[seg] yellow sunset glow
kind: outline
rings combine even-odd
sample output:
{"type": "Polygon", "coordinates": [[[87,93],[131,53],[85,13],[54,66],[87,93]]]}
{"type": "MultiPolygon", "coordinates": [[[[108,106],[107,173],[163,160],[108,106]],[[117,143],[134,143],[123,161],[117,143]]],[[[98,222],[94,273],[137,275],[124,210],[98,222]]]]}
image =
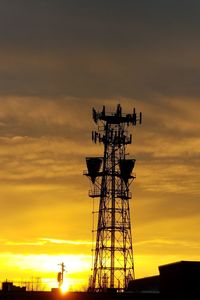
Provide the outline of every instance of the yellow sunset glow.
{"type": "MultiPolygon", "coordinates": [[[[64,262],[66,269],[64,280],[68,290],[86,290],[91,273],[92,223],[92,201],[88,196],[89,182],[82,174],[85,168],[85,159],[86,155],[102,154],[102,146],[92,145],[89,135],[82,140],[80,132],[79,139],[56,137],[30,137],[26,136],[0,137],[0,154],[2,161],[0,172],[1,206],[1,241],[0,264],[1,268],[0,281],[7,279],[17,284],[30,283],[28,288],[40,288],[44,290],[50,290],[58,287],[57,277],[60,262],[64,262]]],[[[134,154],[136,160],[136,179],[132,188],[133,197],[130,201],[135,269],[136,278],[158,274],[158,265],[180,260],[199,260],[200,241],[196,229],[199,225],[198,207],[199,175],[196,171],[196,163],[199,146],[199,139],[195,136],[188,141],[184,139],[175,143],[173,136],[163,139],[159,132],[152,134],[145,125],[135,135],[134,145],[129,146],[129,152],[134,154]]],[[[17,111],[18,117],[23,121],[25,115],[29,108],[22,100],[8,101],[6,105],[10,107],[21,104],[24,110],[22,115],[17,111]]],[[[61,107],[51,102],[48,113],[53,117],[55,109],[58,114],[61,107]]],[[[90,114],[83,130],[89,134],[93,126],[90,114]]],[[[143,108],[144,114],[151,115],[153,111],[147,103],[143,108]]],[[[180,128],[184,127],[186,120],[180,118],[175,125],[180,128]]],[[[195,112],[187,106],[187,114],[192,120],[195,112]]],[[[40,120],[41,116],[37,117],[37,112],[31,111],[31,118],[40,120]]],[[[129,111],[130,107],[129,103],[125,101],[124,110],[129,111]]],[[[85,116],[91,108],[87,107],[88,111],[81,115],[83,125],[85,116]]],[[[4,102],[4,111],[5,115],[10,113],[4,102]]],[[[93,205],[98,209],[98,198],[93,205]]],[[[68,124],[68,120],[63,117],[62,122],[68,124]]],[[[81,130],[78,122],[75,130],[81,130]]],[[[40,111],[44,111],[45,107],[41,106],[40,111]]],[[[28,103],[33,105],[33,99],[28,103]]],[[[194,100],[193,106],[197,105],[194,100]]]]}
{"type": "Polygon", "coordinates": [[[0,1],[0,193],[0,282],[8,280],[17,285],[26,285],[28,290],[49,290],[58,288],[57,276],[62,262],[65,266],[63,289],[68,291],[87,290],[93,260],[91,248],[95,247],[95,234],[97,219],[93,220],[92,210],[99,211],[99,198],[92,200],[88,194],[92,184],[83,173],[86,167],[85,157],[102,157],[104,152],[103,145],[91,141],[91,132],[98,129],[92,117],[92,107],[101,112],[103,104],[107,113],[116,112],[117,104],[121,105],[123,114],[132,114],[135,106],[137,112],[142,112],[143,118],[141,126],[133,127],[129,124],[128,130],[132,137],[132,144],[127,144],[127,158],[136,159],[135,169],[136,177],[130,189],[132,196],[130,200],[131,227],[136,278],[158,274],[158,266],[181,260],[200,260],[200,171],[200,87],[199,83],[200,23],[199,13],[200,1],[164,1],[103,1],[90,1],[87,6],[84,1],[23,0],[19,1],[0,1]]]}
{"type": "Polygon", "coordinates": [[[62,293],[65,294],[67,291],[68,293],[69,287],[69,283],[65,281],[62,285],[61,288],[60,288],[62,293]]]}
{"type": "Polygon", "coordinates": [[[50,289],[58,287],[57,277],[57,273],[59,270],[59,264],[61,260],[65,261],[66,271],[64,274],[64,277],[62,290],[65,291],[69,289],[74,290],[81,289],[86,287],[89,274],[88,270],[90,269],[91,261],[91,257],[86,255],[47,255],[43,254],[33,255],[16,255],[9,253],[5,254],[0,254],[0,261],[1,269],[4,270],[1,274],[0,280],[3,281],[7,279],[12,280],[16,283],[22,285],[26,282],[33,282],[33,284],[36,279],[40,279],[40,288],[46,290],[52,290],[50,289]]]}

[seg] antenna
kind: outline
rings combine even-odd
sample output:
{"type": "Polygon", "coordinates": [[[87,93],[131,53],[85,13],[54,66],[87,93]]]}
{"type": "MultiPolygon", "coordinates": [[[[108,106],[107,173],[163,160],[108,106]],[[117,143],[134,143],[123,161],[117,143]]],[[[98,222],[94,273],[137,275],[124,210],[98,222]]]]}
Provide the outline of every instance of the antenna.
{"type": "Polygon", "coordinates": [[[137,115],[135,107],[132,114],[126,114],[122,113],[122,108],[119,103],[115,112],[110,114],[106,113],[104,105],[101,113],[97,112],[93,107],[93,120],[98,126],[98,132],[92,131],[92,141],[102,143],[104,147],[103,153],[103,157],[86,157],[87,171],[83,174],[88,176],[92,183],[92,188],[89,192],[89,196],[93,198],[99,198],[99,206],[96,233],[96,245],[93,251],[94,255],[93,265],[92,269],[93,273],[90,280],[89,290],[97,292],[109,289],[114,290],[121,291],[126,289],[129,281],[134,278],[134,265],[131,228],[129,203],[129,199],[131,199],[130,186],[136,176],[132,172],[135,165],[135,159],[127,158],[127,154],[126,149],[127,145],[132,143],[132,135],[127,132],[130,125],[135,126],[142,123],[142,114],[137,115]]]}
{"type": "Polygon", "coordinates": [[[66,269],[65,270],[65,266],[63,262],[57,265],[61,266],[61,270],[59,273],[58,271],[57,278],[59,288],[61,288],[63,284],[64,278],[64,273],[66,269]]]}

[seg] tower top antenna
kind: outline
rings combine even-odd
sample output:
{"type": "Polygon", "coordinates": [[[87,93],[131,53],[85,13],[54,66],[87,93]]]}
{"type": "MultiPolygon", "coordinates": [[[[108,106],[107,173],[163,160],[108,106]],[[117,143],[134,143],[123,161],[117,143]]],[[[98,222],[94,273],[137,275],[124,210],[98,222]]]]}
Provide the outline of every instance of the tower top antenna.
{"type": "Polygon", "coordinates": [[[122,113],[122,108],[120,104],[118,104],[117,107],[116,112],[112,113],[106,113],[105,108],[105,106],[103,106],[103,108],[101,112],[97,112],[93,107],[92,113],[93,111],[93,119],[96,124],[99,122],[97,121],[104,121],[110,124],[115,124],[126,123],[134,126],[139,122],[140,125],[142,122],[142,114],[140,111],[139,116],[136,113],[136,111],[134,107],[133,109],[133,113],[131,114],[126,114],[122,113]]]}

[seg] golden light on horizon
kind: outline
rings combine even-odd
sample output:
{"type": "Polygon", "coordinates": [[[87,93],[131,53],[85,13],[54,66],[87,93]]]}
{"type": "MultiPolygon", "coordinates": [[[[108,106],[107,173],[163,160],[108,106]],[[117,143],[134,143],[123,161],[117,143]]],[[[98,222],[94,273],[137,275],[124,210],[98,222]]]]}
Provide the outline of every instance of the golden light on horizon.
{"type": "Polygon", "coordinates": [[[8,280],[16,282],[18,284],[23,284],[23,282],[30,282],[35,280],[35,278],[39,278],[40,280],[41,289],[48,290],[58,287],[57,279],[58,265],[61,258],[65,263],[66,267],[66,271],[64,274],[63,286],[62,290],[77,290],[85,288],[87,286],[88,280],[91,264],[91,257],[83,254],[77,255],[57,255],[39,254],[29,255],[5,253],[6,254],[0,254],[0,262],[2,273],[1,271],[0,280],[3,281],[8,280]]]}
{"type": "Polygon", "coordinates": [[[62,294],[66,294],[69,290],[69,284],[67,280],[65,278],[65,280],[61,286],[61,288],[60,286],[61,292],[62,294]]]}
{"type": "MultiPolygon", "coordinates": [[[[1,270],[0,281],[8,279],[15,282],[31,281],[33,277],[40,277],[44,285],[44,289],[50,289],[57,286],[56,275],[58,271],[58,263],[64,260],[67,270],[66,278],[69,290],[81,290],[86,289],[91,271],[91,251],[92,203],[88,196],[88,180],[82,176],[86,156],[99,154],[102,149],[97,149],[91,144],[90,131],[93,125],[90,113],[91,103],[84,105],[79,102],[82,113],[79,121],[74,128],[70,126],[71,119],[77,111],[77,107],[72,105],[72,116],[63,120],[64,126],[60,132],[60,124],[55,130],[57,115],[54,119],[54,110],[64,118],[63,109],[63,101],[46,100],[41,104],[33,98],[26,101],[19,98],[14,101],[7,101],[1,109],[1,116],[5,115],[5,126],[3,120],[0,128],[5,129],[10,120],[15,120],[16,126],[12,124],[8,128],[21,126],[19,132],[7,132],[0,137],[0,146],[1,168],[0,172],[1,206],[1,243],[0,262],[1,270]],[[34,136],[28,136],[29,131],[34,133],[33,124],[40,124],[34,136]],[[43,126],[47,126],[45,132],[39,133],[43,126]],[[37,114],[37,105],[42,116],[37,114]],[[62,132],[67,132],[66,136],[61,136],[62,132]],[[30,120],[25,118],[28,113],[30,120]],[[48,112],[44,110],[48,105],[48,112]],[[28,127],[27,132],[22,131],[28,127]]],[[[142,277],[158,273],[158,265],[180,260],[199,260],[200,239],[196,228],[199,228],[199,173],[197,168],[199,160],[199,125],[192,121],[197,119],[196,100],[190,100],[190,105],[186,105],[187,110],[184,109],[185,98],[180,105],[181,100],[173,99],[167,103],[169,112],[178,102],[178,115],[170,114],[171,122],[167,122],[168,114],[160,107],[148,103],[142,104],[144,113],[147,119],[139,133],[135,134],[134,146],[129,151],[136,159],[136,178],[133,188],[133,198],[131,202],[131,218],[135,267],[136,278],[142,277]],[[158,119],[153,121],[160,126],[150,127],[151,117],[157,109],[158,119]]],[[[140,108],[139,100],[128,99],[124,106],[127,112],[135,101],[140,108]]],[[[101,102],[96,100],[97,105],[107,104],[105,99],[101,102]]],[[[98,208],[98,199],[95,204],[98,208]]]]}
{"type": "MultiPolygon", "coordinates": [[[[57,276],[60,261],[66,265],[65,279],[68,291],[83,290],[87,288],[92,265],[92,228],[92,202],[88,195],[89,184],[82,171],[86,169],[85,158],[102,155],[103,146],[91,143],[91,131],[95,129],[92,117],[92,107],[100,111],[104,104],[107,111],[115,111],[117,103],[121,105],[124,113],[131,113],[135,107],[144,114],[143,125],[132,133],[133,139],[128,152],[136,161],[136,178],[131,189],[132,197],[130,201],[131,229],[136,278],[158,274],[158,266],[179,260],[200,260],[200,171],[200,87],[199,83],[200,71],[200,39],[200,1],[89,1],[90,5],[86,6],[84,1],[22,0],[18,1],[0,1],[0,198],[0,282],[8,280],[20,285],[26,282],[35,281],[35,288],[47,290],[58,287],[57,276]]],[[[99,199],[95,198],[95,210],[99,209],[99,199]]]]}

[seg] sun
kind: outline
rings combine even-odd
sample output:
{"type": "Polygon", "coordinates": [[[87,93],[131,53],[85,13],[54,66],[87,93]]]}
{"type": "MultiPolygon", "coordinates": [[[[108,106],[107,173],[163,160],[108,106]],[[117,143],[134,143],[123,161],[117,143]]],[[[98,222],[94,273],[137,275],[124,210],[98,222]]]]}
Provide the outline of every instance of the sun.
{"type": "Polygon", "coordinates": [[[69,290],[69,284],[66,280],[65,283],[64,281],[60,288],[62,294],[64,294],[68,292],[69,290]]]}

